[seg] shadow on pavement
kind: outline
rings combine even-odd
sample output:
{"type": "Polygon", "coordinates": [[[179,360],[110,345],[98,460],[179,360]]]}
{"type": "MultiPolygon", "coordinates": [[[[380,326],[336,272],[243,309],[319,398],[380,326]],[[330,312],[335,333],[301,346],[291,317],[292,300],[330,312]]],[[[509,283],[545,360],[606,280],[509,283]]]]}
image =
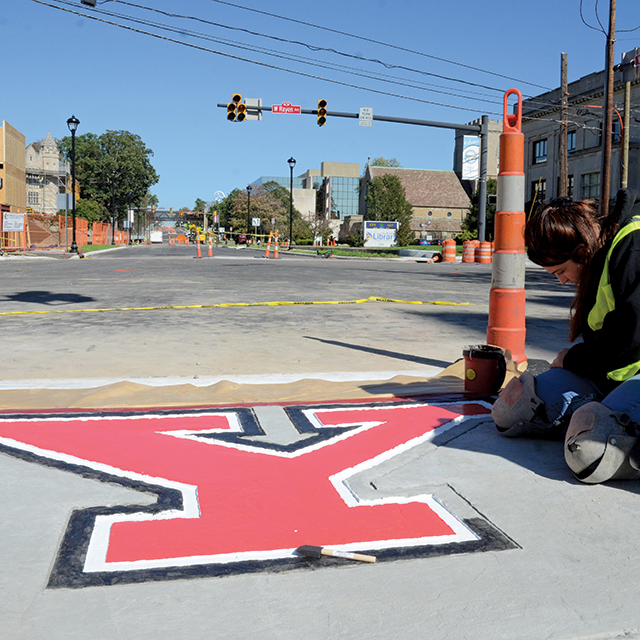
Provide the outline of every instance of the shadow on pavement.
{"type": "Polygon", "coordinates": [[[318,338],[311,336],[303,336],[304,338],[336,346],[393,358],[417,363],[429,366],[440,367],[447,367],[450,362],[406,354],[360,345],[318,338]]]}
{"type": "Polygon", "coordinates": [[[96,301],[95,298],[87,296],[71,293],[55,293],[47,291],[25,291],[5,296],[5,300],[14,302],[33,303],[47,305],[70,304],[76,304],[96,301]]]}

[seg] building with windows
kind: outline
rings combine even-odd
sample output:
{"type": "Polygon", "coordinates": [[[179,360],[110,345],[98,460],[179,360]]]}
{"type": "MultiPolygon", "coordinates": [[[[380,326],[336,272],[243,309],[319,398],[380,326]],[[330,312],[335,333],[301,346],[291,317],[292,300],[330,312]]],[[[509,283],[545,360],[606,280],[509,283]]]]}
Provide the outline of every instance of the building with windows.
{"type": "Polygon", "coordinates": [[[61,207],[58,206],[58,194],[70,193],[71,189],[70,169],[69,163],[63,160],[56,140],[49,134],[41,141],[32,143],[26,147],[25,155],[27,207],[37,213],[56,214],[61,207]]]}
{"type": "MultiPolygon", "coordinates": [[[[320,218],[328,221],[343,220],[348,216],[357,215],[359,206],[359,175],[360,167],[358,163],[321,162],[321,169],[310,169],[297,177],[293,177],[293,203],[304,219],[311,223],[320,218]],[[317,205],[318,191],[321,204],[317,205]],[[322,211],[315,211],[318,207],[322,211]]],[[[251,184],[256,186],[274,182],[290,190],[291,177],[262,176],[251,184]]],[[[331,224],[336,227],[336,222],[331,224]]]]}
{"type": "MultiPolygon", "coordinates": [[[[605,72],[600,71],[586,76],[568,85],[567,174],[568,195],[575,199],[600,198],[601,158],[605,72]]],[[[522,130],[525,136],[525,192],[526,210],[529,211],[534,202],[538,203],[560,196],[561,88],[553,90],[523,101],[522,130]]],[[[623,64],[616,66],[614,80],[614,116],[612,130],[611,182],[610,192],[613,197],[622,184],[623,140],[625,135],[629,134],[628,169],[628,187],[640,190],[640,66],[634,66],[635,55],[640,54],[640,48],[623,56],[623,64]],[[624,134],[625,84],[630,96],[629,130],[624,134]]]]}
{"type": "Polygon", "coordinates": [[[3,120],[0,132],[0,210],[10,212],[26,212],[26,205],[25,174],[24,151],[25,140],[24,136],[7,122],[3,120]]]}
{"type": "Polygon", "coordinates": [[[447,171],[378,167],[367,163],[362,181],[360,211],[366,221],[366,198],[369,183],[376,177],[386,174],[390,174],[398,176],[405,190],[407,200],[412,205],[413,213],[411,226],[417,240],[434,241],[453,237],[462,231],[462,223],[468,213],[470,205],[470,198],[458,175],[453,171],[447,171]]]}

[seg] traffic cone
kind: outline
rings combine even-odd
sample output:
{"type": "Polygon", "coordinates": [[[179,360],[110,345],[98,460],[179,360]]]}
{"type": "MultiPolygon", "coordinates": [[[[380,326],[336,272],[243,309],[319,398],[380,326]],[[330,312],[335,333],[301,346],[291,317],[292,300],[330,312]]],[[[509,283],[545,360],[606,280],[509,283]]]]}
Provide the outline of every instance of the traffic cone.
{"type": "Polygon", "coordinates": [[[278,259],[279,255],[278,254],[278,232],[276,229],[275,234],[274,254],[274,259],[278,259]]]}
{"type": "Polygon", "coordinates": [[[197,258],[201,258],[201,251],[200,240],[200,236],[197,232],[197,258]]]}
{"type": "Polygon", "coordinates": [[[212,236],[211,232],[209,232],[208,247],[208,257],[212,257],[213,256],[212,247],[212,236]]]}
{"type": "Polygon", "coordinates": [[[269,258],[271,245],[272,238],[273,232],[270,232],[268,239],[267,247],[264,258],[269,258]]]}

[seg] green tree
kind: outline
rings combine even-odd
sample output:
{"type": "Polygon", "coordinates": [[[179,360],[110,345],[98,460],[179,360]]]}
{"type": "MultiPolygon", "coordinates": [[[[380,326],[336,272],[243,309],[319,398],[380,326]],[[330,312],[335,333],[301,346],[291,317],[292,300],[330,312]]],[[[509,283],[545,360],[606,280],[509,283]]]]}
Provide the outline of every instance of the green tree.
{"type": "Polygon", "coordinates": [[[402,166],[399,161],[395,158],[386,159],[383,157],[377,157],[372,161],[371,165],[374,166],[379,167],[402,168],[402,166]]]}
{"type": "MultiPolygon", "coordinates": [[[[462,224],[463,232],[456,237],[457,240],[462,241],[469,239],[478,239],[478,225],[479,205],[478,207],[479,193],[477,189],[472,196],[472,201],[467,214],[462,224]]],[[[486,209],[485,235],[487,240],[492,240],[494,237],[494,222],[496,206],[487,204],[486,209]]],[[[487,179],[487,195],[495,195],[497,191],[497,179],[487,179]]]]}
{"type": "MultiPolygon", "coordinates": [[[[219,210],[225,214],[228,226],[233,227],[234,233],[247,233],[247,217],[253,218],[260,218],[261,224],[256,231],[260,234],[267,235],[272,229],[270,220],[275,219],[275,227],[279,232],[279,237],[282,239],[289,236],[290,196],[289,190],[274,182],[268,182],[252,189],[249,203],[247,190],[242,191],[234,190],[225,200],[225,206],[220,202],[219,210]]],[[[293,207],[293,230],[294,242],[312,237],[311,227],[302,219],[298,210],[293,207]]],[[[251,225],[248,232],[253,233],[254,229],[251,225]]]]}
{"type": "Polygon", "coordinates": [[[194,205],[193,211],[199,213],[204,213],[205,211],[206,205],[205,201],[199,198],[197,198],[194,205]]]}
{"type": "Polygon", "coordinates": [[[373,178],[369,184],[366,199],[366,220],[385,221],[400,221],[400,226],[397,237],[397,245],[406,246],[414,243],[415,236],[410,226],[413,211],[411,204],[407,201],[405,190],[398,176],[390,174],[386,174],[373,178]]]}
{"type": "MultiPolygon", "coordinates": [[[[76,137],[76,174],[80,187],[82,199],[95,201],[100,207],[103,219],[108,220],[112,216],[114,198],[117,219],[125,219],[129,200],[134,208],[139,207],[148,195],[149,187],[158,182],[159,177],[152,165],[150,159],[153,155],[138,135],[125,131],[107,131],[99,137],[90,132],[76,137]]],[[[70,160],[71,152],[71,136],[66,136],[61,142],[61,149],[66,158],[70,160]]]]}

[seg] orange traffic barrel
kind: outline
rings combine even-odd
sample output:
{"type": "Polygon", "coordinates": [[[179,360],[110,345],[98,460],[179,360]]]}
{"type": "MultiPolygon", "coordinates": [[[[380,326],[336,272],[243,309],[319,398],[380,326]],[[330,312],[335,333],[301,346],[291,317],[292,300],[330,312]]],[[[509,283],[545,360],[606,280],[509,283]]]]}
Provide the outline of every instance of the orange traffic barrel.
{"type": "Polygon", "coordinates": [[[500,137],[499,171],[497,186],[497,209],[495,217],[495,250],[493,254],[492,282],[489,300],[489,313],[487,333],[487,344],[498,346],[511,351],[514,362],[518,365],[526,361],[525,346],[526,327],[525,322],[525,258],[524,231],[526,219],[524,209],[525,178],[524,167],[524,135],[521,129],[522,115],[522,94],[516,89],[510,89],[505,93],[503,105],[503,132],[500,137]],[[517,96],[517,107],[514,113],[508,113],[508,98],[512,95],[517,96]]]}
{"type": "Polygon", "coordinates": [[[456,243],[454,239],[447,239],[443,241],[443,249],[442,253],[443,257],[443,262],[456,262],[456,243]]]}
{"type": "Polygon", "coordinates": [[[473,240],[467,240],[463,242],[462,259],[462,263],[474,263],[474,256],[475,248],[473,240]]]}
{"type": "Polygon", "coordinates": [[[478,246],[475,251],[475,260],[477,263],[488,264],[492,263],[492,251],[491,242],[480,242],[478,246]]]}

